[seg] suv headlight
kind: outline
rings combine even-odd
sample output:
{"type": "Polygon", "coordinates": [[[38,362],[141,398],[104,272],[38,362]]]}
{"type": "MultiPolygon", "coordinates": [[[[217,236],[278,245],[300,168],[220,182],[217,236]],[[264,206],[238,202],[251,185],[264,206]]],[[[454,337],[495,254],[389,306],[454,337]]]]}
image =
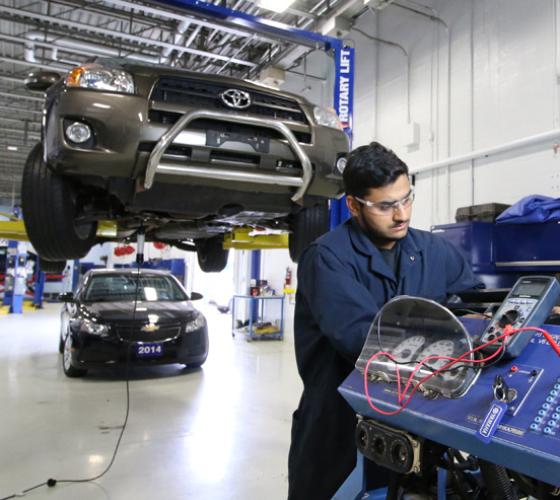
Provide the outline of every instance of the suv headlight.
{"type": "Polygon", "coordinates": [[[125,71],[119,69],[102,66],[98,64],[87,64],[71,70],[65,79],[66,86],[71,87],[87,88],[91,89],[131,94],[135,92],[133,77],[125,71]]]}
{"type": "Polygon", "coordinates": [[[342,125],[336,113],[331,109],[327,109],[319,106],[315,106],[313,110],[314,114],[315,121],[320,125],[338,129],[339,130],[343,130],[342,125]]]}
{"type": "Polygon", "coordinates": [[[206,324],[206,320],[203,314],[199,312],[198,311],[197,316],[196,316],[186,324],[185,328],[185,332],[187,333],[192,332],[201,328],[206,324]]]}
{"type": "Polygon", "coordinates": [[[109,332],[107,325],[97,323],[86,319],[81,322],[80,331],[86,333],[93,335],[103,336],[107,336],[109,332]]]}

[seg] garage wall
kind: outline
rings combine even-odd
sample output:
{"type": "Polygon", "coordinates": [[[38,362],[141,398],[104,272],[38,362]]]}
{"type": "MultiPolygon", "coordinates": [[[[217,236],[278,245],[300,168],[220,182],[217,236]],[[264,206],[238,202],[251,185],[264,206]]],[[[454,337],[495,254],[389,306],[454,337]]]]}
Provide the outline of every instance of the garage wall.
{"type": "MultiPolygon", "coordinates": [[[[354,146],[365,144],[373,137],[392,148],[412,167],[502,144],[558,128],[559,122],[557,69],[558,65],[558,3],[552,0],[536,0],[529,2],[518,0],[441,0],[430,3],[448,26],[448,31],[442,24],[392,5],[375,15],[369,12],[358,21],[357,27],[369,33],[400,44],[408,51],[410,59],[410,119],[418,124],[419,139],[417,144],[407,147],[405,57],[392,47],[368,41],[352,31],[361,63],[357,71],[356,98],[358,113],[354,146]],[[377,62],[375,81],[369,74],[377,62]],[[362,62],[366,54],[371,58],[371,64],[362,62]],[[369,118],[364,111],[368,106],[371,111],[369,118]]],[[[432,224],[452,222],[456,208],[473,203],[502,202],[511,203],[526,195],[537,193],[557,197],[560,189],[560,158],[553,150],[554,140],[488,158],[418,175],[414,224],[425,229],[432,224]]]]}
{"type": "MultiPolygon", "coordinates": [[[[402,47],[371,41],[354,29],[348,35],[356,47],[355,120],[354,146],[364,145],[374,139],[392,148],[412,167],[424,166],[436,161],[499,145],[560,128],[558,76],[560,65],[558,31],[560,4],[559,0],[425,0],[419,3],[400,2],[440,17],[444,22],[437,22],[393,5],[375,13],[369,11],[357,20],[355,27],[369,35],[378,37],[402,47]],[[416,143],[407,119],[417,125],[418,139],[416,143]],[[407,58],[404,53],[408,54],[410,99],[407,104],[407,58]],[[434,12],[422,8],[421,3],[432,7],[434,12]]],[[[427,229],[433,224],[453,222],[456,208],[467,205],[494,202],[512,203],[524,196],[537,193],[557,197],[560,191],[560,157],[554,150],[555,141],[560,143],[560,132],[557,141],[551,140],[486,158],[463,163],[416,175],[417,197],[413,219],[414,226],[427,229]]],[[[324,102],[331,99],[332,78],[315,98],[324,102]]],[[[295,90],[302,85],[292,77],[288,87],[295,90]]],[[[322,71],[330,72],[325,62],[322,71]]]]}

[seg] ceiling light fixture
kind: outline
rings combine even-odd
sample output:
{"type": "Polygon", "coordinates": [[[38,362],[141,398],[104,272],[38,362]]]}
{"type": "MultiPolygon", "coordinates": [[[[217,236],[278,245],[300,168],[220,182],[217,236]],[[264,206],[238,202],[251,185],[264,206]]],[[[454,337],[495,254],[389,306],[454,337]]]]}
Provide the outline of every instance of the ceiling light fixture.
{"type": "Polygon", "coordinates": [[[18,151],[18,147],[16,146],[7,146],[7,150],[10,151],[18,151]]]}
{"type": "Polygon", "coordinates": [[[295,0],[259,0],[258,3],[259,7],[279,13],[283,12],[293,4],[295,0]]]}

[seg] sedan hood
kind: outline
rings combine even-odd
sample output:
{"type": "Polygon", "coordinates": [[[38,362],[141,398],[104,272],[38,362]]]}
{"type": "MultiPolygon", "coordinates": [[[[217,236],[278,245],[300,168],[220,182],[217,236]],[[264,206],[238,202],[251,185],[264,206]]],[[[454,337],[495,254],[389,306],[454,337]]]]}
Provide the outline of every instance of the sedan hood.
{"type": "MultiPolygon", "coordinates": [[[[136,313],[134,315],[136,321],[148,321],[152,323],[159,322],[166,323],[180,321],[189,321],[195,316],[197,311],[189,301],[173,302],[150,302],[142,301],[137,303],[136,313]],[[155,322],[153,318],[154,314],[158,317],[155,322]]],[[[103,322],[124,321],[132,321],[134,306],[134,302],[101,302],[83,303],[79,306],[83,317],[94,317],[103,322]]]]}

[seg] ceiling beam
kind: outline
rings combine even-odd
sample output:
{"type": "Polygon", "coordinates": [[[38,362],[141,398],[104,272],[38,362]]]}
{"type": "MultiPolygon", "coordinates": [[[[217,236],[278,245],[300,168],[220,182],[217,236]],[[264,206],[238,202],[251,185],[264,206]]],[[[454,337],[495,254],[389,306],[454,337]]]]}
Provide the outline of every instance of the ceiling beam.
{"type": "Polygon", "coordinates": [[[27,100],[38,102],[44,102],[44,97],[37,97],[19,94],[15,94],[7,92],[1,92],[0,90],[0,97],[4,97],[16,99],[27,100]]]}
{"type": "MultiPolygon", "coordinates": [[[[151,46],[156,46],[173,50],[178,50],[211,59],[215,59],[227,61],[229,57],[217,55],[207,51],[189,48],[171,43],[165,42],[155,39],[146,38],[116,31],[104,28],[97,27],[56,17],[40,14],[33,12],[4,6],[0,5],[0,13],[8,14],[9,16],[13,16],[13,20],[25,18],[46,22],[57,27],[76,29],[86,32],[94,33],[114,39],[120,39],[135,43],[151,46]]],[[[251,67],[256,67],[255,63],[239,59],[235,59],[231,62],[241,65],[251,67]]]]}
{"type": "Polygon", "coordinates": [[[4,62],[16,65],[20,65],[22,66],[49,69],[57,70],[61,71],[66,72],[70,69],[72,65],[68,64],[67,66],[59,66],[55,64],[48,64],[36,62],[31,62],[20,59],[4,56],[0,56],[0,62],[4,62]]]}

